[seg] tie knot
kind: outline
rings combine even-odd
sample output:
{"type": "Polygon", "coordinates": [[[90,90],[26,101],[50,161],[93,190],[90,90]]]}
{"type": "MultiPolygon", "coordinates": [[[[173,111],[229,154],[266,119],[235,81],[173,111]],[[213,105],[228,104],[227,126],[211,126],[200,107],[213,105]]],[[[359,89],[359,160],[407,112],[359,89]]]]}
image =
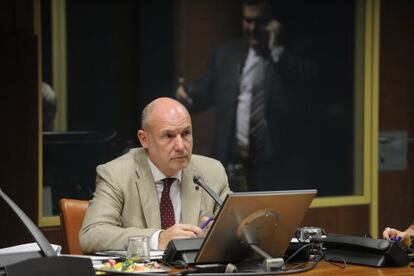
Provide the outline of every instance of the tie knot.
{"type": "Polygon", "coordinates": [[[170,187],[176,179],[174,178],[167,178],[163,179],[164,184],[164,188],[169,189],[170,187]]]}

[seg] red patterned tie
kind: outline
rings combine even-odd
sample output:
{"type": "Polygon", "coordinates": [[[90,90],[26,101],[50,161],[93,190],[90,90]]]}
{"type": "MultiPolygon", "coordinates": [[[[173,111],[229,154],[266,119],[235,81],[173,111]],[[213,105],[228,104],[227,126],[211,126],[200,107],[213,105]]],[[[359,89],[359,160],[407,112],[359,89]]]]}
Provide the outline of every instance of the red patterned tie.
{"type": "Polygon", "coordinates": [[[175,178],[165,178],[164,180],[163,178],[164,186],[161,197],[160,205],[161,227],[162,229],[166,229],[174,225],[175,223],[175,219],[174,210],[170,196],[170,189],[172,184],[175,180],[175,178]]]}

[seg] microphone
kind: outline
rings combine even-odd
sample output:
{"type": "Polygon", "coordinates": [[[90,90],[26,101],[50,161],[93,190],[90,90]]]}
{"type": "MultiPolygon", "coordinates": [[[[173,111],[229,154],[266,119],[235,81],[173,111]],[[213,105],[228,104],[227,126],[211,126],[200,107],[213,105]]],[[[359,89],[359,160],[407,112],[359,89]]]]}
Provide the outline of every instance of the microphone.
{"type": "Polygon", "coordinates": [[[194,176],[193,178],[193,182],[197,185],[204,189],[217,204],[221,207],[222,207],[223,203],[222,199],[208,186],[204,184],[200,176],[194,176]]]}
{"type": "Polygon", "coordinates": [[[0,196],[9,206],[13,211],[19,218],[24,225],[35,240],[46,257],[50,257],[57,256],[56,252],[43,234],[39,229],[32,221],[14,202],[0,189],[0,196]]]}
{"type": "Polygon", "coordinates": [[[91,260],[84,258],[79,258],[67,256],[57,256],[57,254],[49,242],[40,230],[15,202],[4,193],[0,187],[0,196],[7,204],[17,216],[35,240],[41,250],[39,251],[18,252],[6,253],[0,254],[0,275],[21,275],[23,270],[28,268],[32,270],[34,275],[58,275],[65,276],[80,275],[91,276],[95,275],[91,260]]]}

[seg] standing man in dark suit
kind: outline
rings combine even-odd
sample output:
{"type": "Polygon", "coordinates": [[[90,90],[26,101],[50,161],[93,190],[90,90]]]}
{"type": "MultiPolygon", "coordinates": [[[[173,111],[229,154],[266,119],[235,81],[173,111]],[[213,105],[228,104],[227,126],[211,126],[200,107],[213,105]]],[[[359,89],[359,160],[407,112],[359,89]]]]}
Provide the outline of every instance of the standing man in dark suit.
{"type": "Polygon", "coordinates": [[[271,18],[269,2],[265,0],[244,0],[242,9],[243,17],[242,22],[244,37],[226,43],[216,49],[210,59],[206,76],[190,84],[179,86],[175,96],[188,107],[191,113],[201,111],[213,105],[216,111],[215,122],[215,132],[212,155],[225,164],[232,191],[255,190],[274,190],[292,184],[288,187],[300,187],[302,181],[307,181],[306,176],[300,168],[306,168],[304,155],[307,149],[302,149],[304,128],[306,124],[303,120],[307,98],[306,89],[315,72],[313,64],[290,50],[281,40],[281,24],[276,20],[271,18]]]}

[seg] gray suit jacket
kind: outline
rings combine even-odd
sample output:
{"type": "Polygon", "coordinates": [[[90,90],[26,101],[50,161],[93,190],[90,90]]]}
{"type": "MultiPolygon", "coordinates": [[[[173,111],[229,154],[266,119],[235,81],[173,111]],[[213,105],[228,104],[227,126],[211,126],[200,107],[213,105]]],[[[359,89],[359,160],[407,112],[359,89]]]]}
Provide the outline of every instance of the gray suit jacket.
{"type": "MultiPolygon", "coordinates": [[[[129,236],[140,235],[150,236],[161,227],[159,205],[153,177],[148,162],[146,151],[142,148],[137,148],[120,157],[105,164],[97,167],[96,190],[87,210],[79,236],[81,248],[86,253],[107,250],[125,250],[129,236]]],[[[229,188],[226,173],[221,163],[213,159],[193,154],[189,164],[183,171],[181,185],[181,223],[198,225],[201,216],[213,214],[215,210],[215,203],[208,195],[193,183],[193,176],[201,176],[207,185],[223,198],[229,193],[229,188]]]]}

